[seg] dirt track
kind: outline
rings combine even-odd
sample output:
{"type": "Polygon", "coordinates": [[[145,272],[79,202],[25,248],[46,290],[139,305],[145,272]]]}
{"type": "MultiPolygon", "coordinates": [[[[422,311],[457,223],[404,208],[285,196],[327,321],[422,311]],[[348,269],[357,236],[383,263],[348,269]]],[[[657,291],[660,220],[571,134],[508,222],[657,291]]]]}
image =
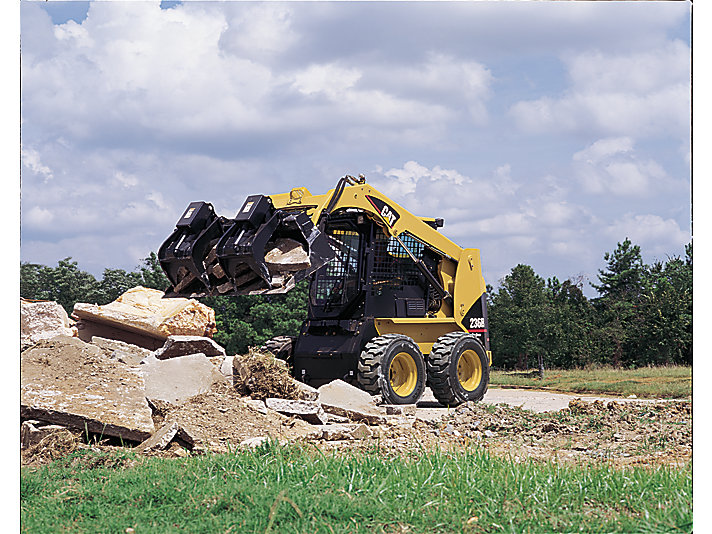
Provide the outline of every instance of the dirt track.
{"type": "MultiPolygon", "coordinates": [[[[508,388],[489,388],[482,403],[495,405],[501,403],[514,407],[518,407],[538,413],[557,411],[568,407],[570,401],[579,398],[586,402],[593,402],[599,400],[606,402],[612,401],[621,402],[661,402],[650,399],[632,399],[610,396],[596,396],[584,394],[561,393],[539,390],[508,388]]],[[[419,418],[432,421],[440,419],[444,415],[448,413],[448,409],[442,406],[437,402],[428,388],[418,405],[417,413],[419,418]]]]}

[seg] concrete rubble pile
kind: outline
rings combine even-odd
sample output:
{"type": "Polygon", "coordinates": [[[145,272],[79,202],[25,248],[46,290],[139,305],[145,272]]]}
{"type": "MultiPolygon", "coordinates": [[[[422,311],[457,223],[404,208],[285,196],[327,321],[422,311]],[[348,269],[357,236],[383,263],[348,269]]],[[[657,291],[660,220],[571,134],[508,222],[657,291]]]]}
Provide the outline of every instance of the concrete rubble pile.
{"type": "Polygon", "coordinates": [[[21,298],[21,346],[22,350],[42,340],[49,339],[58,335],[73,336],[77,333],[70,320],[67,313],[62,306],[55,302],[49,301],[34,301],[21,298]]]}
{"type": "Polygon", "coordinates": [[[301,439],[337,442],[371,437],[380,425],[413,425],[415,411],[377,405],[377,399],[340,379],[315,389],[292,378],[285,363],[268,353],[252,350],[246,355],[228,355],[211,337],[216,330],[213,310],[191,299],[167,299],[157,303],[159,292],[134,287],[110,305],[76,304],[73,314],[84,327],[73,329],[66,313],[57,303],[21,303],[22,324],[21,377],[21,446],[24,451],[42,444],[54,433],[71,431],[85,434],[84,439],[114,440],[147,453],[168,450],[229,450],[237,445],[251,448],[271,439],[301,439]],[[88,331],[101,331],[103,335],[86,336],[88,331]]]}

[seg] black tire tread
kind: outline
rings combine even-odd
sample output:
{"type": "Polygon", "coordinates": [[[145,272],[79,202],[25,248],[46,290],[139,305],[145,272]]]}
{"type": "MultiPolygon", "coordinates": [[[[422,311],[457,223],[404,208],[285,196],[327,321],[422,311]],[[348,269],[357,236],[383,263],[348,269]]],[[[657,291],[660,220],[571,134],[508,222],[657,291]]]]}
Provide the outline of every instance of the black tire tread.
{"type": "Polygon", "coordinates": [[[373,395],[380,394],[381,390],[379,382],[379,368],[385,351],[393,339],[408,337],[401,334],[386,334],[377,337],[368,342],[359,357],[357,376],[357,382],[362,389],[373,395]]]}
{"type": "MultiPolygon", "coordinates": [[[[456,344],[462,337],[471,335],[466,332],[453,332],[439,337],[433,347],[430,354],[426,359],[426,366],[429,385],[434,396],[440,403],[446,406],[456,406],[462,403],[462,400],[458,399],[455,393],[451,380],[449,371],[451,355],[456,344]]],[[[488,388],[488,383],[486,383],[482,396],[474,400],[478,401],[482,399],[488,388]]]]}
{"type": "Polygon", "coordinates": [[[272,353],[275,357],[280,358],[280,355],[284,355],[284,359],[291,357],[293,338],[289,336],[277,336],[266,341],[260,348],[261,351],[272,353]]]}

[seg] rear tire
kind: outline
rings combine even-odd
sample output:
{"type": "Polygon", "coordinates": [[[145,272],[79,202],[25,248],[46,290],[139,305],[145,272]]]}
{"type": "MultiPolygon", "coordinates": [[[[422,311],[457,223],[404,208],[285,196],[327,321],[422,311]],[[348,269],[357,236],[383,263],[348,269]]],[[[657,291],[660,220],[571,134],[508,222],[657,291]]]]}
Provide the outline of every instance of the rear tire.
{"type": "Polygon", "coordinates": [[[385,402],[389,404],[415,404],[422,396],[425,390],[426,376],[425,362],[422,354],[416,343],[409,337],[399,334],[387,334],[373,339],[366,345],[359,358],[357,380],[360,387],[373,395],[381,394],[385,402]]]}
{"type": "Polygon", "coordinates": [[[291,363],[293,353],[294,339],[293,337],[285,336],[279,336],[266,341],[259,349],[264,352],[270,352],[277,358],[291,363]]]}
{"type": "Polygon", "coordinates": [[[435,398],[442,404],[446,406],[455,406],[470,401],[480,401],[484,396],[488,388],[489,376],[489,360],[485,350],[475,336],[464,332],[453,332],[440,337],[433,346],[432,350],[427,359],[427,366],[428,382],[435,398]]]}

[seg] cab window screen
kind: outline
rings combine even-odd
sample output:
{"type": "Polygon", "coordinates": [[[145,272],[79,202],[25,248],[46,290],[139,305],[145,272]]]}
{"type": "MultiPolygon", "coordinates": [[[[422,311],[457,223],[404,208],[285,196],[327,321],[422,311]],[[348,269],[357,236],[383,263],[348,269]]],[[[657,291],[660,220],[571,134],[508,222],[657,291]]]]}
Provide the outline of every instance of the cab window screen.
{"type": "Polygon", "coordinates": [[[326,231],[329,242],[337,257],[327,264],[324,268],[317,271],[316,277],[312,285],[312,301],[313,305],[336,307],[349,301],[354,296],[358,289],[358,267],[360,236],[357,232],[348,230],[334,230],[326,231]]]}

